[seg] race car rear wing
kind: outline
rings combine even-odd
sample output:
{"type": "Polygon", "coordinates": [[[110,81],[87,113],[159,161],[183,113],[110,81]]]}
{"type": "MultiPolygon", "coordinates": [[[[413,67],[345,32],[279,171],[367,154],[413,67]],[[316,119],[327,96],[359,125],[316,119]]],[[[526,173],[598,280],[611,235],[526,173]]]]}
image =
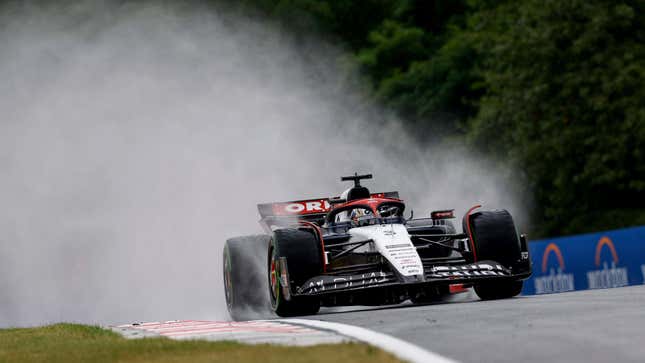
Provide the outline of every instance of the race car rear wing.
{"type": "MultiPolygon", "coordinates": [[[[258,204],[258,210],[261,217],[260,223],[265,230],[269,233],[276,227],[291,225],[298,222],[299,220],[303,220],[323,225],[326,214],[332,209],[333,204],[341,203],[345,201],[338,198],[320,198],[316,199],[302,200],[284,202],[268,203],[258,204]]],[[[399,195],[397,191],[392,192],[376,193],[371,194],[371,198],[388,198],[399,199],[399,195]]]]}

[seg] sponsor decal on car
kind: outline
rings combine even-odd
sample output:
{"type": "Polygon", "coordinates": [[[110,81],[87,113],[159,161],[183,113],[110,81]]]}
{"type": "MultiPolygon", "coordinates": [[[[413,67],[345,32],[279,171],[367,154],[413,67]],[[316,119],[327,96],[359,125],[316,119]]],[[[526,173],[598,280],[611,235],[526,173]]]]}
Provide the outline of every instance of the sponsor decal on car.
{"type": "Polygon", "coordinates": [[[273,205],[273,213],[276,215],[298,215],[320,213],[325,213],[330,210],[331,206],[327,199],[322,199],[318,200],[314,200],[304,201],[285,203],[278,203],[273,205]]]}
{"type": "Polygon", "coordinates": [[[595,256],[595,265],[598,269],[587,271],[587,276],[588,288],[593,289],[627,286],[629,281],[627,268],[623,267],[617,267],[619,262],[619,258],[612,240],[608,236],[603,236],[596,245],[595,256]],[[604,249],[609,250],[611,255],[611,260],[609,266],[606,260],[601,262],[601,254],[604,249]]]}
{"type": "Polygon", "coordinates": [[[380,271],[378,272],[365,273],[363,274],[343,277],[329,276],[322,276],[308,281],[302,286],[298,290],[299,293],[312,293],[323,292],[327,290],[331,290],[353,288],[360,288],[372,285],[389,282],[393,281],[393,274],[380,271]]]}
{"type": "Polygon", "coordinates": [[[507,276],[511,273],[505,268],[499,264],[479,263],[460,266],[435,266],[430,269],[431,277],[461,277],[484,276],[507,276]]]}
{"type": "Polygon", "coordinates": [[[557,244],[553,243],[549,243],[544,252],[542,258],[542,273],[544,276],[535,277],[534,280],[535,293],[538,294],[554,293],[558,292],[573,291],[575,287],[574,275],[570,273],[564,273],[565,269],[564,259],[561,251],[557,244]],[[547,270],[549,258],[551,254],[555,255],[558,265],[556,269],[552,267],[547,270]]]}

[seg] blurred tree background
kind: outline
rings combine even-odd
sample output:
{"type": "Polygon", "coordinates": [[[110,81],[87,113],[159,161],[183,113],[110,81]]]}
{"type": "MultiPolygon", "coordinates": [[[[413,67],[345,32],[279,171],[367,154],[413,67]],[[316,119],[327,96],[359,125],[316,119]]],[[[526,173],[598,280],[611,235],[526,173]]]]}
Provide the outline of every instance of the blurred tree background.
{"type": "Polygon", "coordinates": [[[499,165],[522,171],[517,185],[534,203],[532,214],[534,237],[577,233],[645,224],[645,0],[528,0],[518,1],[466,0],[242,0],[247,7],[295,32],[326,37],[346,51],[353,67],[360,70],[367,93],[394,111],[419,135],[430,135],[429,141],[463,140],[476,150],[497,161],[499,165]]]}

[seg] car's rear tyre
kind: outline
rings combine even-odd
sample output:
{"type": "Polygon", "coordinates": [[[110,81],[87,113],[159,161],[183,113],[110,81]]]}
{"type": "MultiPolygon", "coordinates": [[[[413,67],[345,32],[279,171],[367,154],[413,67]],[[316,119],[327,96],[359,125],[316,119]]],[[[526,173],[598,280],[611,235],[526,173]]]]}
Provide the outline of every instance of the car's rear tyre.
{"type": "Polygon", "coordinates": [[[310,278],[322,274],[321,249],[319,242],[312,232],[294,229],[280,229],[275,231],[269,245],[268,264],[268,276],[269,294],[272,308],[276,315],[283,317],[299,316],[316,314],[320,308],[320,300],[314,297],[291,296],[289,300],[285,298],[281,281],[282,274],[280,260],[285,257],[291,291],[295,290],[310,278]]]}
{"type": "MultiPolygon", "coordinates": [[[[517,264],[521,259],[521,246],[519,237],[511,215],[507,210],[480,211],[466,216],[464,220],[464,230],[472,240],[476,257],[478,261],[490,260],[495,261],[508,268],[517,264]]],[[[484,300],[508,298],[518,295],[522,289],[523,281],[492,281],[475,285],[475,291],[480,298],[484,300]]]]}
{"type": "Polygon", "coordinates": [[[266,260],[266,253],[270,237],[265,235],[255,235],[228,239],[224,247],[223,256],[223,275],[226,303],[231,318],[235,320],[248,320],[260,318],[269,311],[270,302],[266,293],[266,280],[264,276],[263,266],[266,260]]]}

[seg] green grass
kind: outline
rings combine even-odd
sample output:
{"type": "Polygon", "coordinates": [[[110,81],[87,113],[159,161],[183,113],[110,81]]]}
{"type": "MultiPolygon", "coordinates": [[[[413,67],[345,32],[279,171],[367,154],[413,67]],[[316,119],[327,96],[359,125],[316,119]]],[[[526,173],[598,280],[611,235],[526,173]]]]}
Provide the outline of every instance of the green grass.
{"type": "Polygon", "coordinates": [[[0,329],[0,362],[228,362],[240,363],[255,362],[270,363],[277,362],[346,362],[350,363],[367,362],[402,362],[390,354],[368,345],[359,343],[327,344],[308,347],[290,347],[274,345],[248,345],[231,342],[212,342],[196,340],[180,341],[163,338],[125,339],[118,334],[98,327],[73,324],[57,324],[48,326],[32,328],[0,329]]]}

